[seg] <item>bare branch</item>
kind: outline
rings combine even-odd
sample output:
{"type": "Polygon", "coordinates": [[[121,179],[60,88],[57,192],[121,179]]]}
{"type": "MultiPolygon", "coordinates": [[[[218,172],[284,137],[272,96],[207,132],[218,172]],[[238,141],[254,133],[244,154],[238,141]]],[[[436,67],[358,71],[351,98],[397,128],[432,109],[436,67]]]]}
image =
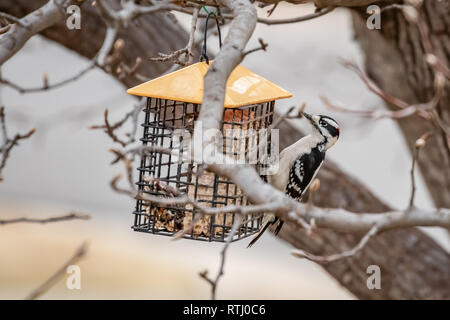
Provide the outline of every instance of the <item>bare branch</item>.
{"type": "MultiPolygon", "coordinates": [[[[227,213],[234,213],[240,215],[259,214],[265,212],[270,212],[278,210],[282,205],[281,203],[269,203],[258,205],[248,205],[246,206],[232,205],[221,207],[207,207],[200,203],[190,198],[186,194],[180,192],[176,197],[166,198],[158,196],[139,193],[136,197],[137,199],[141,199],[149,202],[156,203],[162,206],[169,206],[174,204],[185,205],[191,204],[204,215],[213,215],[227,213]]],[[[165,190],[168,190],[168,186],[165,190]]]]}
{"type": "Polygon", "coordinates": [[[137,192],[131,191],[133,190],[125,189],[121,188],[117,185],[122,176],[123,175],[119,174],[115,176],[114,176],[110,182],[110,185],[111,187],[115,192],[123,194],[131,197],[135,197],[136,193],[137,192]]]}
{"type": "MultiPolygon", "coordinates": [[[[271,25],[291,24],[305,21],[320,17],[333,11],[335,7],[326,7],[317,12],[303,16],[285,19],[277,19],[257,18],[257,22],[262,24],[271,25]]],[[[188,6],[190,5],[188,4],[184,7],[173,5],[167,5],[164,7],[160,7],[160,10],[166,9],[167,10],[176,11],[187,14],[192,15],[194,14],[194,10],[188,6]]],[[[225,14],[221,13],[221,18],[228,20],[234,19],[235,15],[233,14],[225,14]]],[[[207,14],[200,12],[199,11],[198,18],[206,18],[207,14]]],[[[200,1],[198,3],[205,6],[205,3],[200,1]]],[[[218,6],[211,3],[207,6],[218,6]]]]}
{"type": "Polygon", "coordinates": [[[10,58],[23,47],[29,38],[56,23],[64,18],[65,10],[68,6],[74,3],[79,5],[81,1],[73,0],[53,0],[47,2],[44,6],[29,14],[19,20],[21,22],[16,22],[10,30],[0,36],[0,66],[10,58]]]}
{"type": "Polygon", "coordinates": [[[436,72],[440,72],[448,79],[450,79],[450,69],[438,56],[435,52],[429,35],[429,30],[426,22],[421,11],[419,10],[422,3],[421,1],[406,1],[407,4],[394,4],[388,5],[382,8],[381,12],[392,9],[397,9],[402,10],[403,14],[408,21],[416,25],[417,25],[423,46],[426,54],[425,58],[427,62],[436,72]]]}
{"type": "Polygon", "coordinates": [[[371,91],[385,101],[402,109],[406,108],[410,105],[404,101],[385,92],[374,83],[366,74],[355,62],[348,60],[340,59],[340,63],[345,67],[355,72],[360,78],[369,90],[371,91]]]}
{"type": "Polygon", "coordinates": [[[25,26],[20,19],[9,14],[4,12],[0,12],[0,18],[5,18],[3,19],[9,20],[9,21],[19,25],[19,26],[24,27],[26,27],[25,26]]]}
{"type": "MultiPolygon", "coordinates": [[[[282,192],[263,182],[251,165],[241,165],[219,164],[213,159],[204,159],[208,170],[230,179],[244,192],[252,204],[259,205],[274,203],[280,206],[274,212],[280,218],[300,226],[300,218],[306,221],[314,220],[318,228],[331,228],[335,230],[349,232],[367,232],[376,224],[380,231],[385,231],[390,229],[423,225],[433,225],[448,228],[450,224],[450,209],[443,209],[433,211],[414,209],[407,212],[401,211],[395,211],[377,214],[356,214],[340,209],[321,209],[314,207],[308,211],[306,206],[290,198],[282,192]]],[[[233,22],[224,44],[205,77],[204,82],[204,89],[203,102],[198,121],[202,124],[202,130],[214,129],[219,130],[222,118],[226,82],[230,73],[241,60],[243,50],[253,30],[256,21],[254,9],[248,1],[224,1],[222,3],[232,9],[236,17],[233,22]]],[[[214,147],[214,140],[202,139],[204,148],[214,147]]],[[[380,90],[369,81],[368,85],[381,95],[380,90]]],[[[194,133],[194,139],[198,131],[196,126],[194,133]]],[[[409,106],[405,102],[404,107],[409,106]]]]}
{"type": "MultiPolygon", "coordinates": [[[[242,60],[245,47],[255,28],[257,16],[255,9],[248,0],[221,0],[220,3],[231,9],[235,17],[232,22],[230,29],[221,49],[215,59],[204,78],[204,90],[202,107],[200,113],[197,123],[201,123],[205,129],[214,129],[219,130],[221,124],[224,105],[226,81],[233,70],[242,60]]],[[[203,147],[214,143],[212,138],[208,141],[204,141],[203,147]]],[[[194,135],[198,134],[198,130],[194,130],[194,135]]]]}
{"type": "MultiPolygon", "coordinates": [[[[53,84],[48,84],[48,76],[44,75],[43,77],[44,81],[42,86],[37,87],[25,88],[17,84],[10,80],[6,79],[0,77],[0,83],[6,85],[22,94],[28,93],[32,93],[54,89],[65,85],[75,81],[79,79],[92,70],[96,67],[105,68],[105,64],[107,60],[107,55],[111,50],[114,44],[115,38],[117,33],[117,29],[109,27],[108,26],[104,41],[95,58],[84,68],[75,74],[53,84]]],[[[0,36],[0,45],[2,40],[0,36]]],[[[57,20],[52,23],[55,23],[59,20],[57,20]]],[[[1,57],[1,50],[0,52],[0,59],[1,57]]]]}
{"type": "Polygon", "coordinates": [[[321,95],[320,98],[323,103],[327,107],[331,110],[333,110],[344,113],[348,113],[354,115],[365,118],[374,119],[380,119],[384,118],[397,119],[408,117],[414,114],[418,111],[417,107],[413,105],[400,110],[394,111],[386,110],[382,109],[374,110],[354,110],[343,107],[331,102],[326,96],[321,95]]]}
{"type": "Polygon", "coordinates": [[[12,26],[12,25],[9,24],[3,27],[0,27],[0,35],[4,34],[5,33],[6,33],[11,30],[12,26]]]}
{"type": "Polygon", "coordinates": [[[194,227],[204,216],[203,214],[197,213],[192,220],[188,225],[184,227],[184,229],[178,232],[173,236],[172,240],[175,241],[181,239],[186,235],[192,231],[194,227]]]}
{"type": "Polygon", "coordinates": [[[432,133],[430,132],[425,132],[420,138],[416,140],[413,153],[412,162],[410,173],[411,181],[411,192],[409,204],[409,209],[414,207],[414,202],[416,189],[415,176],[415,167],[416,163],[418,160],[420,150],[426,145],[427,140],[431,137],[432,133]]]}
{"type": "Polygon", "coordinates": [[[106,32],[105,38],[103,44],[101,48],[97,54],[95,61],[98,65],[103,66],[105,65],[108,53],[110,52],[114,45],[118,30],[119,29],[108,26],[106,32]]]}
{"type": "Polygon", "coordinates": [[[328,7],[323,9],[322,9],[314,13],[299,17],[292,18],[286,19],[276,19],[258,18],[257,21],[259,23],[270,25],[289,24],[301,22],[309,20],[314,19],[327,14],[331,12],[336,8],[334,7],[328,7]]]}
{"type": "Polygon", "coordinates": [[[193,11],[192,15],[190,32],[189,35],[189,39],[187,44],[184,48],[180,49],[168,54],[159,53],[159,57],[149,58],[154,61],[162,61],[160,62],[172,61],[176,64],[184,66],[188,65],[192,63],[193,53],[193,49],[195,42],[195,35],[196,29],[199,13],[200,7],[196,6],[193,11]]]}
{"type": "Polygon", "coordinates": [[[224,269],[226,258],[227,251],[234,235],[235,235],[242,222],[242,216],[237,216],[234,222],[231,230],[221,251],[221,258],[218,272],[214,280],[208,277],[208,273],[206,270],[198,274],[211,285],[211,299],[214,300],[216,299],[216,295],[218,283],[221,278],[224,274],[224,269]]]}
{"type": "Polygon", "coordinates": [[[30,130],[25,134],[21,134],[17,133],[13,138],[9,138],[7,132],[5,114],[3,105],[0,109],[0,124],[1,130],[3,137],[3,142],[0,146],[0,153],[1,157],[0,164],[0,183],[3,179],[1,173],[4,168],[9,157],[12,149],[14,147],[22,140],[28,139],[32,135],[34,134],[35,130],[34,128],[30,130]]]}
{"type": "Polygon", "coordinates": [[[268,46],[268,44],[264,42],[265,41],[261,38],[258,39],[260,46],[249,50],[244,52],[243,55],[245,56],[251,53],[261,50],[266,51],[268,46]]]}
{"type": "Polygon", "coordinates": [[[446,228],[450,228],[450,209],[428,210],[413,208],[404,211],[400,210],[380,213],[355,213],[339,208],[320,208],[298,202],[268,184],[263,182],[254,169],[250,166],[216,165],[210,165],[209,168],[213,168],[216,173],[228,177],[238,184],[254,204],[247,206],[237,206],[233,205],[215,208],[205,207],[174,188],[159,182],[160,186],[174,195],[174,197],[163,197],[145,194],[139,194],[136,198],[159,204],[161,206],[177,204],[182,205],[192,204],[203,214],[234,213],[241,216],[266,212],[273,212],[283,220],[291,222],[300,227],[308,228],[308,222],[313,220],[316,227],[351,233],[367,232],[376,224],[380,232],[394,229],[421,226],[438,226],[446,228]]]}
{"type": "Polygon", "coordinates": [[[149,6],[138,5],[133,1],[122,1],[121,4],[122,8],[118,11],[116,11],[109,6],[104,0],[97,0],[96,5],[102,15],[109,23],[113,24],[117,27],[127,26],[130,21],[141,15],[166,10],[166,11],[178,9],[182,7],[169,3],[172,1],[170,0],[165,0],[157,2],[151,1],[153,5],[149,6]]]}
{"type": "Polygon", "coordinates": [[[36,87],[25,88],[11,81],[0,77],[0,83],[10,87],[16,90],[22,94],[28,93],[32,93],[54,89],[60,87],[77,80],[96,67],[94,64],[89,64],[88,66],[77,73],[76,74],[53,84],[51,84],[44,82],[42,86],[36,87]]]}
{"type": "Polygon", "coordinates": [[[120,193],[130,195],[134,197],[136,194],[136,189],[133,178],[133,172],[132,159],[128,158],[124,153],[118,150],[114,149],[110,149],[110,152],[114,153],[117,157],[111,164],[117,163],[118,161],[122,161],[124,164],[128,182],[129,186],[129,190],[124,189],[120,189],[117,185],[118,181],[122,178],[120,174],[116,176],[111,180],[110,184],[113,190],[120,193]]]}
{"type": "Polygon", "coordinates": [[[26,298],[28,300],[34,300],[38,298],[50,289],[62,278],[63,278],[66,273],[68,267],[77,263],[87,254],[87,250],[88,246],[87,242],[84,242],[75,252],[73,256],[60,268],[47,280],[41,285],[30,293],[26,298]]]}
{"type": "Polygon", "coordinates": [[[299,258],[305,258],[312,261],[319,263],[327,263],[335,261],[341,259],[353,256],[362,250],[371,238],[376,235],[378,231],[378,227],[375,225],[367,232],[361,240],[356,246],[349,250],[341,253],[327,256],[317,256],[299,249],[292,250],[291,254],[299,258]]]}
{"type": "Polygon", "coordinates": [[[91,218],[90,214],[85,214],[73,212],[70,213],[65,215],[53,217],[38,219],[40,218],[29,218],[25,217],[10,219],[0,219],[0,225],[19,223],[36,223],[43,224],[57,222],[73,220],[88,220],[91,218]]]}
{"type": "Polygon", "coordinates": [[[118,143],[123,147],[124,147],[129,143],[124,141],[123,141],[116,136],[115,130],[121,127],[131,115],[131,113],[127,113],[124,118],[120,120],[116,123],[113,125],[110,124],[108,118],[108,109],[105,109],[104,114],[104,125],[94,125],[89,127],[89,129],[104,129],[104,131],[114,142],[118,143]]]}
{"type": "Polygon", "coordinates": [[[365,118],[379,119],[383,118],[400,119],[416,114],[427,120],[431,119],[435,108],[438,104],[443,94],[445,82],[441,73],[437,72],[435,75],[435,79],[434,83],[435,87],[435,94],[428,102],[417,104],[410,104],[400,99],[389,94],[380,88],[352,61],[341,60],[341,63],[346,67],[354,71],[366,85],[368,89],[380,97],[386,102],[396,106],[401,109],[396,111],[384,110],[352,110],[332,103],[323,95],[320,97],[323,103],[329,108],[341,112],[353,114],[365,118]]]}
{"type": "MultiPolygon", "coordinates": [[[[105,109],[104,116],[104,124],[100,125],[92,125],[88,127],[92,130],[101,129],[115,142],[119,143],[123,147],[127,146],[135,142],[135,138],[137,130],[137,123],[139,114],[143,108],[145,104],[145,99],[141,99],[141,101],[133,105],[133,109],[124,115],[122,119],[113,124],[110,124],[108,118],[109,109],[105,109]],[[130,132],[125,133],[127,140],[120,139],[117,135],[116,131],[123,127],[128,120],[131,120],[132,124],[132,128],[130,132]]],[[[133,153],[138,153],[138,151],[130,151],[126,154],[133,153]]],[[[113,163],[117,162],[118,158],[113,163]]]]}

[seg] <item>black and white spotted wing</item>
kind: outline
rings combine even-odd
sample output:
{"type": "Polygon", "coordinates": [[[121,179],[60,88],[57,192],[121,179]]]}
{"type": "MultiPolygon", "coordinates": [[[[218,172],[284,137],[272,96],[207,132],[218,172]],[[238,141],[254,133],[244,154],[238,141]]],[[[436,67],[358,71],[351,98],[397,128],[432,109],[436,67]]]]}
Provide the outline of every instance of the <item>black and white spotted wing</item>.
{"type": "Polygon", "coordinates": [[[286,194],[294,199],[299,200],[308,187],[315,174],[319,169],[325,157],[325,152],[321,152],[318,148],[313,148],[310,153],[300,155],[294,162],[290,170],[289,175],[288,183],[286,189],[286,194]]]}

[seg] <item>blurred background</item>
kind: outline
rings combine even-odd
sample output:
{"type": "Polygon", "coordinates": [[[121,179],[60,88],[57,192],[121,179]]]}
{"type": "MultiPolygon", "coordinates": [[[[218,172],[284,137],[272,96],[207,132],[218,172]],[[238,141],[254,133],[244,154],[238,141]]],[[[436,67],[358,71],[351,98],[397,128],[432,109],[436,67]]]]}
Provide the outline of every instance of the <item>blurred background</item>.
{"type": "MultiPolygon", "coordinates": [[[[100,131],[88,130],[89,125],[102,123],[104,109],[109,108],[111,119],[119,120],[135,101],[121,84],[99,70],[95,70],[73,83],[47,92],[22,95],[6,87],[0,87],[1,102],[6,108],[10,133],[23,132],[34,126],[37,130],[36,134],[13,149],[3,175],[5,180],[0,185],[0,218],[29,217],[42,218],[66,213],[72,210],[90,213],[92,220],[62,222],[45,225],[19,224],[0,226],[0,299],[22,299],[55,272],[84,240],[90,241],[88,256],[80,262],[82,282],[82,290],[68,290],[63,280],[44,295],[43,299],[209,299],[211,287],[197,274],[206,269],[214,277],[219,264],[221,244],[186,240],[173,241],[169,238],[133,232],[131,228],[134,200],[115,193],[109,187],[110,178],[123,170],[121,166],[109,166],[113,158],[108,151],[112,144],[109,138],[100,131]]],[[[267,52],[259,51],[246,57],[243,65],[293,93],[295,97],[277,102],[277,111],[306,102],[308,112],[329,114],[341,124],[341,139],[326,156],[366,183],[383,201],[396,208],[403,208],[407,205],[410,185],[409,174],[411,160],[402,137],[392,120],[369,121],[331,112],[320,103],[319,95],[324,94],[333,101],[349,108],[383,108],[383,103],[366,89],[358,77],[338,64],[338,57],[355,60],[362,65],[362,54],[353,39],[351,20],[347,11],[339,9],[321,18],[296,24],[274,26],[258,25],[247,48],[257,47],[259,37],[269,44],[267,52]],[[396,150],[390,153],[379,155],[386,150],[396,150]]],[[[291,257],[289,245],[267,232],[253,248],[245,249],[250,239],[233,243],[228,254],[224,275],[219,284],[218,299],[354,299],[351,295],[315,263],[291,257]]],[[[48,74],[51,82],[66,78],[85,67],[89,61],[37,35],[1,69],[3,76],[26,87],[40,85],[43,72],[48,74]]],[[[293,6],[281,2],[271,18],[283,18],[303,15],[313,11],[312,6],[293,6]]],[[[416,205],[430,209],[431,203],[419,175],[416,205]]],[[[450,244],[447,234],[428,227],[427,232],[449,250],[450,244]]],[[[191,17],[177,13],[178,20],[188,29],[191,17]]],[[[209,48],[214,49],[217,39],[210,38],[209,48]]],[[[294,124],[308,129],[301,119],[294,124]]],[[[258,9],[260,15],[265,17],[267,9],[258,9]]]]}

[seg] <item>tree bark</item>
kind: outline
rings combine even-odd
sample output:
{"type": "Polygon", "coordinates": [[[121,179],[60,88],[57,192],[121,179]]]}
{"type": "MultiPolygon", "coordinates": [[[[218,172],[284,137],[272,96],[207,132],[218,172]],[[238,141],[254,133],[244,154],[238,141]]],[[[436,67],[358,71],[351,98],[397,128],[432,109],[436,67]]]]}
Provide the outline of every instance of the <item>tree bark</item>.
{"type": "MultiPolygon", "coordinates": [[[[365,67],[368,74],[379,87],[392,95],[397,96],[410,103],[428,102],[434,95],[433,72],[424,59],[424,52],[417,25],[407,22],[400,10],[387,10],[382,13],[380,30],[369,30],[366,26],[367,16],[363,10],[353,10],[352,14],[355,34],[365,54],[365,67]]],[[[413,148],[415,140],[426,131],[433,131],[433,137],[427,144],[426,149],[421,153],[418,163],[429,192],[436,207],[450,208],[450,142],[444,133],[417,115],[397,121],[409,148],[413,148]]],[[[425,0],[422,6],[422,13],[428,27],[432,44],[437,55],[446,65],[450,67],[450,0],[432,1],[425,0]]],[[[450,86],[448,80],[443,95],[437,107],[437,112],[446,126],[450,129],[450,86]]],[[[392,110],[395,106],[387,105],[392,110]]]]}
{"type": "MultiPolygon", "coordinates": [[[[413,299],[450,298],[450,289],[447,285],[450,281],[450,255],[435,242],[418,229],[408,229],[385,233],[372,239],[364,250],[354,257],[328,264],[323,267],[355,296],[362,299],[413,299]],[[381,267],[381,290],[369,290],[366,285],[367,274],[366,267],[375,263],[381,267]]],[[[124,57],[127,64],[133,64],[138,55],[145,60],[138,72],[150,78],[160,74],[168,68],[168,64],[146,60],[160,52],[167,52],[183,47],[189,36],[179,25],[175,24],[163,13],[150,14],[139,18],[139,25],[134,23],[119,33],[119,37],[125,40],[124,57]]],[[[361,183],[344,173],[328,160],[318,175],[322,182],[319,193],[315,197],[315,204],[327,207],[342,207],[352,211],[381,212],[389,209],[382,201],[378,199],[361,183]]],[[[82,30],[69,30],[61,23],[44,31],[43,35],[88,58],[92,58],[101,46],[105,32],[105,28],[94,8],[82,5],[82,30]]],[[[297,247],[316,254],[328,254],[343,251],[355,245],[358,239],[353,235],[341,234],[329,231],[319,231],[317,237],[308,237],[301,231],[287,224],[279,236],[297,247]]],[[[4,0],[0,2],[0,10],[20,17],[42,5],[46,1],[4,0]]],[[[301,133],[286,122],[281,127],[281,148],[301,138],[301,133]]],[[[128,87],[136,84],[137,80],[132,77],[117,79],[128,87]]]]}
{"type": "MultiPolygon", "coordinates": [[[[321,266],[344,287],[359,299],[450,299],[450,254],[426,234],[418,229],[408,229],[385,232],[371,239],[364,249],[353,257],[336,261],[321,266]],[[369,265],[378,265],[381,269],[381,290],[369,290],[366,283],[367,279],[370,275],[366,273],[369,265]]],[[[390,210],[388,206],[375,196],[365,185],[341,170],[330,161],[326,160],[318,175],[321,182],[319,191],[314,196],[314,204],[323,207],[343,208],[355,212],[382,212],[390,210]]],[[[312,253],[316,255],[329,255],[347,250],[355,246],[363,235],[359,236],[339,233],[328,230],[318,230],[317,235],[309,238],[304,231],[296,228],[290,224],[285,225],[278,236],[295,247],[312,253]]],[[[299,139],[303,135],[300,131],[285,121],[280,126],[280,150],[299,139]]]]}

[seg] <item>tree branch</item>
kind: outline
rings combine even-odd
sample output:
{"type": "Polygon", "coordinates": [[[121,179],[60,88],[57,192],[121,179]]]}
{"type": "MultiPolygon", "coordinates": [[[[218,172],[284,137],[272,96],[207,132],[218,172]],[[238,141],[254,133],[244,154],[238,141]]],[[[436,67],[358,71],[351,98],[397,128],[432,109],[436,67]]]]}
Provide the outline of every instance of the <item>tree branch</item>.
{"type": "Polygon", "coordinates": [[[208,273],[207,270],[199,273],[200,277],[206,280],[211,286],[211,299],[216,301],[216,296],[218,283],[221,278],[224,274],[224,269],[226,258],[227,251],[230,245],[234,235],[235,235],[242,222],[242,216],[237,216],[234,222],[230,232],[223,247],[221,251],[221,256],[219,268],[218,272],[214,280],[208,277],[208,273]]]}
{"type": "Polygon", "coordinates": [[[331,12],[336,8],[334,7],[327,7],[325,8],[320,10],[314,13],[303,16],[285,19],[276,19],[258,18],[256,22],[268,25],[290,24],[306,21],[309,20],[314,19],[327,14],[331,12]]]}
{"type": "Polygon", "coordinates": [[[37,218],[29,218],[25,217],[10,219],[0,219],[0,225],[10,224],[17,223],[38,223],[43,224],[57,222],[73,220],[88,220],[91,218],[90,214],[83,214],[74,212],[68,213],[70,214],[59,216],[39,219],[37,218]]]}
{"type": "Polygon", "coordinates": [[[344,258],[351,257],[355,255],[362,250],[372,237],[378,233],[378,226],[374,225],[364,236],[361,240],[356,246],[351,249],[338,254],[335,254],[327,256],[321,256],[315,255],[300,249],[296,249],[291,252],[293,255],[299,258],[305,258],[312,261],[319,263],[327,263],[339,260],[344,258]]]}
{"type": "Polygon", "coordinates": [[[30,293],[26,298],[28,300],[34,300],[38,298],[50,289],[62,278],[63,278],[66,273],[67,268],[71,265],[74,265],[87,255],[88,243],[84,242],[75,252],[73,256],[61,267],[47,280],[41,285],[30,293]]]}
{"type": "Polygon", "coordinates": [[[22,140],[28,139],[30,137],[35,133],[35,129],[33,128],[26,133],[22,134],[17,133],[13,138],[9,138],[8,136],[6,124],[6,118],[3,105],[0,109],[0,124],[1,130],[3,137],[3,142],[0,146],[0,153],[1,157],[0,164],[0,183],[3,179],[1,174],[6,165],[6,163],[10,155],[11,150],[22,140]]]}
{"type": "Polygon", "coordinates": [[[80,4],[80,1],[72,0],[50,0],[43,6],[37,10],[20,19],[20,23],[15,24],[9,31],[1,35],[0,36],[0,67],[4,63],[24,46],[29,38],[63,19],[66,9],[70,5],[74,3],[80,4]]]}

